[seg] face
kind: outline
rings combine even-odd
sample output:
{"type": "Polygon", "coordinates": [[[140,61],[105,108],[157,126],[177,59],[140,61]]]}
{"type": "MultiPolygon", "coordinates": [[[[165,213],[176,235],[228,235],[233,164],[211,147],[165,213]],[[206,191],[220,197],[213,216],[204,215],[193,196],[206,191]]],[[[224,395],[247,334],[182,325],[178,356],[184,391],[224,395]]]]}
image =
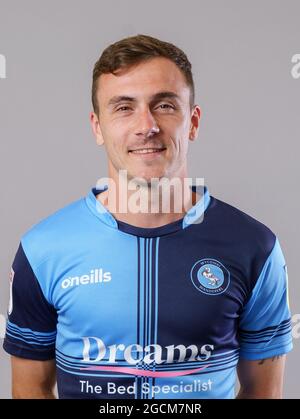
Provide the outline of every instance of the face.
{"type": "Polygon", "coordinates": [[[153,178],[165,177],[169,178],[186,176],[187,153],[189,140],[193,141],[197,137],[200,115],[200,108],[196,104],[191,112],[189,102],[190,90],[181,71],[172,61],[162,57],[157,57],[138,64],[125,70],[118,71],[117,75],[109,74],[103,74],[99,77],[97,96],[100,111],[98,115],[91,113],[91,121],[94,134],[99,145],[104,144],[108,159],[109,176],[116,180],[120,170],[127,170],[128,178],[143,178],[148,182],[153,178]]]}

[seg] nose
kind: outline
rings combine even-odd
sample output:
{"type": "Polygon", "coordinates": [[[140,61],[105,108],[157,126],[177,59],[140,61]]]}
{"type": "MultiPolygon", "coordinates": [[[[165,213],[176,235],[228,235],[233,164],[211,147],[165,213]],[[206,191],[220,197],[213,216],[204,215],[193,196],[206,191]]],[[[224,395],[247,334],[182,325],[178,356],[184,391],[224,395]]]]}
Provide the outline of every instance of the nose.
{"type": "Polygon", "coordinates": [[[154,134],[159,132],[160,130],[154,117],[149,108],[147,108],[138,113],[137,118],[137,122],[136,135],[146,137],[152,136],[154,134]]]}

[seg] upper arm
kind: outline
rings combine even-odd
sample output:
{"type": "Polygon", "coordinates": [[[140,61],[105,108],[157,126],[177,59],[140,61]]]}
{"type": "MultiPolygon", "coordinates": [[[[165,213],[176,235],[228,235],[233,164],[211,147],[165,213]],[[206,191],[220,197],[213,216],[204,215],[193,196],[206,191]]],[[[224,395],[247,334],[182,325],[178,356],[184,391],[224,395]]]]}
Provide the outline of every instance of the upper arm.
{"type": "Polygon", "coordinates": [[[288,300],[288,288],[286,263],[277,238],[274,246],[260,273],[247,304],[244,306],[240,316],[239,327],[240,358],[237,369],[241,387],[240,397],[259,397],[282,398],[282,393],[284,369],[286,354],[292,349],[291,316],[288,300]]]}
{"type": "Polygon", "coordinates": [[[237,368],[238,376],[241,388],[238,398],[282,398],[283,382],[284,371],[286,355],[280,355],[270,358],[259,360],[252,360],[240,359],[237,368]]]}
{"type": "Polygon", "coordinates": [[[34,394],[38,397],[42,397],[45,392],[49,395],[52,391],[53,383],[55,380],[55,350],[57,319],[57,314],[55,308],[49,303],[41,286],[25,253],[21,244],[20,244],[13,263],[10,281],[10,302],[9,306],[5,337],[3,347],[12,357],[12,370],[13,392],[14,397],[29,397],[34,394]]]}
{"type": "Polygon", "coordinates": [[[57,321],[57,313],[55,309],[48,301],[29,261],[23,249],[22,243],[20,245],[13,262],[10,281],[10,302],[9,306],[5,337],[3,347],[9,354],[17,357],[43,361],[55,358],[55,348],[57,321]]]}
{"type": "Polygon", "coordinates": [[[287,353],[292,349],[291,316],[288,299],[288,287],[286,263],[280,247],[278,239],[277,238],[274,246],[262,269],[249,298],[242,310],[240,314],[238,335],[240,346],[240,357],[246,360],[251,360],[255,361],[268,358],[287,353]]]}
{"type": "Polygon", "coordinates": [[[54,398],[53,390],[56,380],[56,374],[55,361],[53,360],[41,361],[33,360],[11,356],[12,376],[12,392],[13,398],[54,398]]]}

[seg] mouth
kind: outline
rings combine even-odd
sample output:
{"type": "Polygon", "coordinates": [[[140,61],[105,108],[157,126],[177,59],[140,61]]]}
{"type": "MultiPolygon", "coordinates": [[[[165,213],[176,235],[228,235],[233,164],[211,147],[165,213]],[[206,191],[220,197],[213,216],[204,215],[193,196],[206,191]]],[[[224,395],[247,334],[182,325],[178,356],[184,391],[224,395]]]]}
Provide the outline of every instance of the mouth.
{"type": "Polygon", "coordinates": [[[129,150],[128,153],[134,155],[142,156],[146,156],[153,157],[151,156],[162,154],[166,149],[166,147],[150,148],[149,146],[148,148],[144,148],[129,150]]]}

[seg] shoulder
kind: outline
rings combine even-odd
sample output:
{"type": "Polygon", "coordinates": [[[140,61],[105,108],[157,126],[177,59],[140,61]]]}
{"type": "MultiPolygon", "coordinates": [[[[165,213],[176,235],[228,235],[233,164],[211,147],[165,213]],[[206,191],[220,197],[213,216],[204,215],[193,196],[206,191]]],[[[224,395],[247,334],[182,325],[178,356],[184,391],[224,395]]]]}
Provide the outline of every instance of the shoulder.
{"type": "Polygon", "coordinates": [[[250,280],[250,288],[253,287],[265,264],[275,248],[278,241],[274,232],[266,225],[252,216],[241,210],[217,198],[211,197],[211,201],[204,219],[209,237],[213,234],[216,242],[220,244],[223,253],[227,255],[231,260],[235,260],[243,271],[245,277],[250,280]]]}
{"type": "Polygon", "coordinates": [[[276,235],[267,225],[245,212],[232,205],[214,197],[211,197],[211,201],[207,217],[209,217],[218,228],[219,233],[225,235],[229,236],[232,240],[244,245],[245,246],[249,246],[258,250],[263,250],[270,252],[274,246],[276,239],[276,235]]]}
{"type": "Polygon", "coordinates": [[[76,226],[80,225],[86,215],[86,208],[85,199],[81,198],[61,208],[35,224],[21,236],[21,242],[23,249],[27,257],[33,265],[38,265],[40,264],[60,249],[65,247],[67,242],[72,240],[72,236],[76,230],[76,226]]]}

